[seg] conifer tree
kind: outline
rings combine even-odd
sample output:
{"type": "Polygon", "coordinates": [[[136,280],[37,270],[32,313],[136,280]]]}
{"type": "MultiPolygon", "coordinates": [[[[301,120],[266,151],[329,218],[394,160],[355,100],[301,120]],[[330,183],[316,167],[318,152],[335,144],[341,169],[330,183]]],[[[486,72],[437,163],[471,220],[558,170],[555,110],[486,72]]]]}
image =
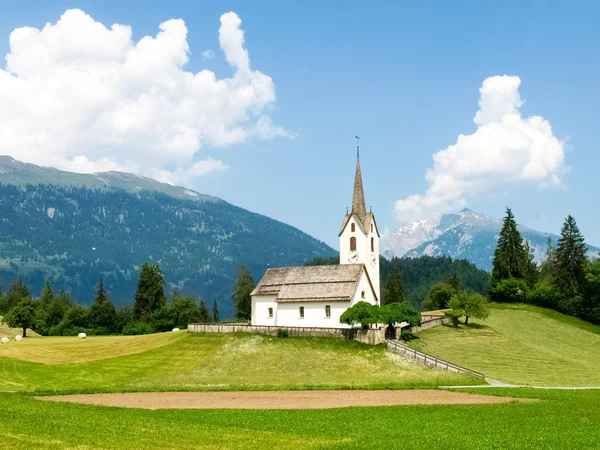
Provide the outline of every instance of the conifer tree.
{"type": "Polygon", "coordinates": [[[42,291],[40,295],[40,301],[39,305],[43,310],[47,310],[54,298],[54,294],[51,286],[49,282],[47,280],[42,291]]]}
{"type": "Polygon", "coordinates": [[[397,303],[404,301],[405,297],[404,290],[404,285],[401,272],[398,270],[393,270],[388,276],[386,282],[382,304],[386,304],[397,303]]]}
{"type": "Polygon", "coordinates": [[[494,254],[493,261],[492,280],[495,282],[505,279],[514,278],[523,278],[525,274],[528,255],[523,244],[523,240],[518,230],[514,216],[510,208],[507,208],[503,224],[494,254]]]}
{"type": "Polygon", "coordinates": [[[214,299],[213,302],[212,317],[212,321],[214,322],[218,322],[219,320],[219,314],[218,305],[216,299],[214,299]]]}
{"type": "Polygon", "coordinates": [[[243,264],[238,270],[238,278],[236,283],[233,288],[233,296],[234,310],[236,318],[244,320],[249,320],[251,317],[251,293],[254,289],[255,285],[251,273],[243,264]]]}
{"type": "Polygon", "coordinates": [[[211,322],[211,318],[208,309],[205,304],[204,300],[201,299],[199,305],[199,320],[202,324],[203,323],[211,322]]]}
{"type": "Polygon", "coordinates": [[[112,332],[116,329],[117,315],[116,310],[112,302],[108,297],[102,279],[100,279],[96,296],[93,303],[90,308],[89,319],[91,326],[98,328],[104,328],[107,332],[112,332]]]}
{"type": "Polygon", "coordinates": [[[557,268],[556,281],[557,287],[567,294],[572,295],[581,292],[585,282],[585,270],[587,262],[586,249],[584,238],[579,229],[574,218],[570,214],[565,221],[562,228],[556,251],[556,260],[557,268]]]}
{"type": "Polygon", "coordinates": [[[15,307],[21,300],[31,297],[30,293],[27,287],[23,282],[22,276],[19,275],[17,279],[12,283],[3,300],[2,312],[7,312],[11,309],[15,307]]]}
{"type": "Polygon", "coordinates": [[[144,264],[141,270],[137,290],[135,295],[134,312],[134,316],[136,320],[149,320],[151,314],[159,310],[166,305],[166,298],[164,292],[164,288],[165,282],[159,266],[155,265],[144,264]]]}
{"type": "Polygon", "coordinates": [[[524,246],[527,257],[524,276],[529,286],[534,286],[538,280],[539,276],[539,272],[537,264],[535,261],[535,256],[533,247],[525,240],[524,246]]]}
{"type": "Polygon", "coordinates": [[[545,281],[554,281],[556,274],[557,265],[556,260],[556,248],[553,244],[550,236],[547,241],[547,245],[546,256],[545,260],[541,263],[540,268],[540,278],[545,281]]]}

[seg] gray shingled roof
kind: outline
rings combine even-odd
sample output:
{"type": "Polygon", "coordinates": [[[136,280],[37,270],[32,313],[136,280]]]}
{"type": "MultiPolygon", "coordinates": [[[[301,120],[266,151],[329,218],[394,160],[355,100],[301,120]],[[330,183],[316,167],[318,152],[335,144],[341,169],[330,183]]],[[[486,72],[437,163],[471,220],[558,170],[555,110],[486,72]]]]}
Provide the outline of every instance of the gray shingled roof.
{"type": "Polygon", "coordinates": [[[310,266],[275,268],[269,268],[251,295],[275,295],[278,302],[309,301],[350,301],[356,289],[357,284],[365,267],[361,264],[350,264],[346,265],[310,266]]]}

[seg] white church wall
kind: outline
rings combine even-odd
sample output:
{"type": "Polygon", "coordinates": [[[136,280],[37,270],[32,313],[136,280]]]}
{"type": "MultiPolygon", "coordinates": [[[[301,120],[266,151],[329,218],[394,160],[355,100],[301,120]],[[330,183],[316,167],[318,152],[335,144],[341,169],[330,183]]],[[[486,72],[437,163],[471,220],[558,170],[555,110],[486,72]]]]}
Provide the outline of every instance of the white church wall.
{"type": "Polygon", "coordinates": [[[355,296],[352,300],[351,305],[353,305],[361,301],[365,301],[372,304],[377,304],[375,295],[372,289],[368,279],[365,273],[363,272],[359,281],[355,296]],[[364,291],[364,297],[361,295],[364,291]]]}
{"type": "Polygon", "coordinates": [[[356,250],[358,254],[358,259],[355,263],[367,263],[368,253],[364,250],[367,250],[367,238],[363,233],[354,216],[352,216],[349,221],[340,237],[340,264],[349,264],[348,257],[350,253],[350,241],[351,237],[356,237],[356,250]],[[351,232],[352,224],[355,224],[355,231],[351,232]]]}
{"type": "Polygon", "coordinates": [[[348,328],[348,326],[340,323],[339,319],[342,313],[351,306],[351,302],[330,302],[299,301],[288,303],[278,303],[276,326],[303,327],[336,328],[348,328]],[[331,309],[331,317],[326,318],[326,305],[329,305],[331,309]],[[300,318],[300,307],[304,307],[304,318],[300,318]]]}
{"type": "Polygon", "coordinates": [[[252,303],[251,324],[264,326],[265,325],[276,325],[277,309],[276,296],[252,296],[252,303]],[[269,308],[273,308],[273,316],[269,318],[269,308]]]}

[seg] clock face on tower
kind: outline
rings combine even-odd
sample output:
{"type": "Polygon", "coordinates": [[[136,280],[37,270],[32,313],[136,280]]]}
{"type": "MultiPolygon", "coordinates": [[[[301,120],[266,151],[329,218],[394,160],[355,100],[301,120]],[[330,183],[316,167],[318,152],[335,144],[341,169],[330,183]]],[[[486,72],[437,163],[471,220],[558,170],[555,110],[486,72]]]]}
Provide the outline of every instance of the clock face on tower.
{"type": "Polygon", "coordinates": [[[359,259],[359,256],[357,252],[355,251],[351,251],[348,256],[348,262],[351,263],[358,263],[359,259]]]}
{"type": "Polygon", "coordinates": [[[377,263],[377,258],[375,254],[373,252],[370,257],[370,263],[372,267],[375,267],[377,263]]]}

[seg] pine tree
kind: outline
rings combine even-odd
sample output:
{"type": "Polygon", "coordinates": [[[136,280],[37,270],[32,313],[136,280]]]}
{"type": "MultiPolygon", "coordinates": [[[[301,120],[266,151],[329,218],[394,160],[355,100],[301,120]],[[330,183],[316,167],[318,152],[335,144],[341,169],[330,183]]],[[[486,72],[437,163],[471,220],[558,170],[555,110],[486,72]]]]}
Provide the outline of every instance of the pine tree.
{"type": "Polygon", "coordinates": [[[143,264],[141,271],[137,289],[135,296],[134,311],[134,317],[138,320],[148,321],[151,315],[166,305],[166,298],[164,292],[164,286],[165,282],[160,269],[158,265],[143,264]]]}
{"type": "Polygon", "coordinates": [[[393,270],[388,276],[386,282],[382,304],[386,304],[397,303],[404,301],[405,297],[404,290],[404,285],[402,275],[399,270],[393,270]]]}
{"type": "Polygon", "coordinates": [[[46,282],[42,291],[40,295],[40,301],[39,305],[43,310],[47,310],[54,298],[54,294],[51,286],[49,282],[46,282]]]}
{"type": "Polygon", "coordinates": [[[22,276],[19,276],[11,285],[4,299],[3,310],[5,310],[1,312],[7,312],[11,309],[15,307],[20,301],[26,298],[31,297],[30,293],[27,287],[23,282],[22,276]]]}
{"type": "Polygon", "coordinates": [[[565,221],[562,228],[556,251],[557,272],[555,281],[558,288],[570,296],[581,292],[585,282],[585,270],[587,262],[586,247],[583,235],[580,232],[574,218],[570,214],[565,221]]]}
{"type": "Polygon", "coordinates": [[[96,296],[93,303],[90,308],[89,317],[89,321],[92,327],[105,329],[109,333],[115,331],[117,324],[117,315],[116,310],[112,302],[108,297],[101,278],[100,280],[96,296]]]}
{"type": "Polygon", "coordinates": [[[214,299],[213,302],[212,317],[212,321],[216,323],[217,322],[219,322],[219,314],[218,305],[216,299],[214,299]]]}
{"type": "Polygon", "coordinates": [[[255,285],[251,273],[243,264],[238,270],[238,278],[236,283],[233,288],[233,297],[234,309],[236,318],[244,320],[250,320],[251,316],[251,293],[254,289],[255,285]]]}
{"type": "Polygon", "coordinates": [[[523,278],[526,271],[528,255],[523,244],[523,240],[517,228],[516,222],[510,208],[507,208],[503,224],[494,254],[493,261],[492,280],[495,282],[505,279],[512,278],[523,278]]]}
{"type": "Polygon", "coordinates": [[[202,324],[203,323],[211,322],[211,318],[207,307],[206,306],[205,302],[201,299],[199,305],[198,310],[199,308],[199,320],[202,324]]]}
{"type": "Polygon", "coordinates": [[[556,248],[553,244],[550,236],[547,241],[547,245],[546,256],[545,260],[541,263],[540,270],[540,278],[546,281],[553,282],[555,279],[557,271],[556,252],[556,248]]]}
{"type": "Polygon", "coordinates": [[[527,240],[525,242],[524,246],[527,257],[524,276],[529,286],[534,286],[538,280],[539,276],[539,272],[537,264],[535,261],[534,249],[527,240]]]}

